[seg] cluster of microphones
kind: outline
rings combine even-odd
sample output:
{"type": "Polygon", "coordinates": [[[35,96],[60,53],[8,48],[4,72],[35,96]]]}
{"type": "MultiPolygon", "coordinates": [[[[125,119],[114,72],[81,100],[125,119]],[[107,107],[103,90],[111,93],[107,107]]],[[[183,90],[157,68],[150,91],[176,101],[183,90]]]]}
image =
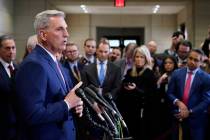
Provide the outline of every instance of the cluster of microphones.
{"type": "Polygon", "coordinates": [[[80,88],[76,89],[76,95],[80,97],[83,101],[85,105],[92,109],[93,111],[103,123],[108,125],[106,126],[110,131],[111,132],[110,135],[111,135],[113,139],[133,139],[129,136],[129,132],[127,126],[116,105],[112,98],[112,95],[109,93],[103,95],[99,93],[98,88],[97,88],[93,85],[89,85],[88,87],[80,88]]]}

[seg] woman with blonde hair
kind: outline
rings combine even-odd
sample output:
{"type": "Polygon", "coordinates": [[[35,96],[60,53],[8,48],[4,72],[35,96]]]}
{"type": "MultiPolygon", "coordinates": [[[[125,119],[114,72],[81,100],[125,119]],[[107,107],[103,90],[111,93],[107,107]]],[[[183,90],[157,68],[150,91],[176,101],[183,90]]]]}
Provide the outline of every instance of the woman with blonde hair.
{"type": "Polygon", "coordinates": [[[154,138],[155,126],[153,116],[154,118],[154,108],[153,106],[155,102],[154,99],[155,94],[156,90],[156,79],[153,71],[152,70],[151,56],[149,51],[147,47],[143,45],[143,46],[138,47],[134,50],[133,59],[133,67],[127,71],[127,74],[126,74],[122,83],[122,87],[117,100],[118,106],[120,110],[121,111],[126,123],[127,123],[130,134],[135,140],[142,139],[149,140],[154,138]]]}

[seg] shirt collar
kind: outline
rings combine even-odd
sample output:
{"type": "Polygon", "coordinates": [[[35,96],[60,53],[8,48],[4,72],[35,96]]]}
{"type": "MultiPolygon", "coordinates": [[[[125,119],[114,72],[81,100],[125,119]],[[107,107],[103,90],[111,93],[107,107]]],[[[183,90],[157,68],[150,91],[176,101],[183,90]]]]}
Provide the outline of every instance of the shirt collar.
{"type": "MultiPolygon", "coordinates": [[[[109,60],[107,60],[103,61],[104,64],[107,65],[108,61],[109,60]]],[[[100,62],[98,58],[97,60],[97,64],[98,66],[101,62],[101,60],[100,62]]]]}
{"type": "Polygon", "coordinates": [[[74,66],[77,66],[77,61],[73,61],[75,62],[68,62],[68,63],[72,69],[74,66]]]}
{"type": "Polygon", "coordinates": [[[0,61],[5,68],[8,68],[9,64],[10,65],[14,68],[14,66],[12,62],[10,63],[8,63],[5,61],[0,57],[0,61]]]}
{"type": "Polygon", "coordinates": [[[55,62],[57,62],[57,60],[55,56],[45,48],[40,44],[38,45],[45,50],[50,56],[53,60],[55,62]]]}
{"type": "Polygon", "coordinates": [[[191,69],[190,71],[188,67],[187,69],[187,73],[192,72],[192,74],[195,74],[199,69],[200,68],[196,68],[196,69],[192,71],[191,69]]]}
{"type": "Polygon", "coordinates": [[[85,54],[84,57],[89,61],[91,62],[89,63],[93,63],[94,61],[94,56],[93,55],[89,57],[88,58],[85,54]]]}

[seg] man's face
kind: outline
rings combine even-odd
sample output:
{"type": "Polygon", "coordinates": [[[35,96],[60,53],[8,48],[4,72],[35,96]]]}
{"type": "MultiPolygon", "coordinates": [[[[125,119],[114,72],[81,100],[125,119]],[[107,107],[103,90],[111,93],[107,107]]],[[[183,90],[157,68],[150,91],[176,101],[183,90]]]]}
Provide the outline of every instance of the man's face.
{"type": "Polygon", "coordinates": [[[69,46],[67,46],[66,49],[65,53],[66,51],[66,56],[68,59],[68,60],[73,62],[74,61],[78,59],[79,55],[78,49],[77,46],[73,45],[69,46]]]}
{"type": "Polygon", "coordinates": [[[2,41],[1,45],[2,45],[0,48],[0,56],[5,62],[9,63],[15,59],[16,57],[16,48],[14,40],[10,39],[8,39],[3,41],[2,41]]]}
{"type": "Polygon", "coordinates": [[[198,53],[193,51],[191,52],[190,53],[187,60],[187,65],[190,70],[194,70],[199,67],[200,67],[202,59],[202,55],[201,55],[198,53]]]}
{"type": "Polygon", "coordinates": [[[96,42],[94,40],[90,40],[88,41],[87,41],[84,47],[85,55],[90,56],[94,55],[96,51],[96,42]]]}
{"type": "Polygon", "coordinates": [[[147,46],[151,54],[155,54],[155,53],[157,50],[157,44],[153,42],[149,42],[147,46]]]}
{"type": "Polygon", "coordinates": [[[188,54],[190,50],[191,49],[187,46],[180,44],[180,45],[177,52],[178,56],[183,60],[186,59],[188,54]]]}
{"type": "Polygon", "coordinates": [[[120,59],[121,57],[121,51],[118,49],[113,49],[111,53],[110,52],[110,57],[111,61],[115,61],[120,59]]]}
{"type": "Polygon", "coordinates": [[[99,60],[100,61],[104,61],[108,59],[110,49],[108,44],[101,44],[103,43],[99,44],[99,46],[96,51],[97,57],[99,60]]]}
{"type": "Polygon", "coordinates": [[[51,17],[49,21],[49,25],[47,29],[43,29],[43,38],[42,38],[45,44],[49,50],[50,51],[54,53],[56,53],[65,50],[67,42],[67,39],[69,35],[67,31],[67,25],[63,17],[56,16],[58,17],[51,17]]]}

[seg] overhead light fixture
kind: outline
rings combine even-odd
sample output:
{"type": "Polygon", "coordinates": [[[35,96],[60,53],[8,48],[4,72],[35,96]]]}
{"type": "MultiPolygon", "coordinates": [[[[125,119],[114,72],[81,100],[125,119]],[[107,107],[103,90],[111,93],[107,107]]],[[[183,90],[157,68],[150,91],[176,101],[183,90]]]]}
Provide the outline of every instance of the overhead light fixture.
{"type": "Polygon", "coordinates": [[[153,9],[153,13],[157,13],[159,11],[160,5],[156,5],[153,9]]]}
{"type": "Polygon", "coordinates": [[[125,0],[115,0],[114,2],[114,6],[117,7],[125,7],[125,0]]]}
{"type": "Polygon", "coordinates": [[[80,6],[84,13],[88,13],[88,11],[86,7],[86,5],[80,5],[80,6]]]}

